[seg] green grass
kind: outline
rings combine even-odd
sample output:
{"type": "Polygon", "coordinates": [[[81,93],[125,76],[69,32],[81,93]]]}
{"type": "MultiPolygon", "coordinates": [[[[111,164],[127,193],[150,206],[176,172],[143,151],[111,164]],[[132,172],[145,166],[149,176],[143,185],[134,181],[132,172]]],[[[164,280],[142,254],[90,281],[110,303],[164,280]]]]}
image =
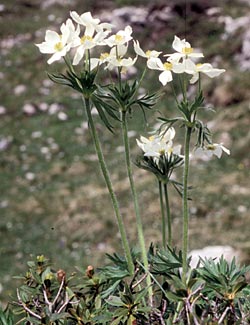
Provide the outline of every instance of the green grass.
{"type": "MultiPolygon", "coordinates": [[[[46,88],[42,82],[47,79],[46,70],[61,69],[61,65],[47,66],[45,57],[40,54],[34,43],[40,43],[42,36],[37,36],[36,31],[41,30],[43,35],[47,26],[59,26],[61,23],[48,22],[48,15],[52,13],[57,17],[68,18],[68,11],[76,8],[55,5],[43,11],[35,7],[14,6],[7,0],[2,2],[6,7],[6,15],[1,15],[0,28],[1,39],[19,36],[28,33],[28,38],[3,53],[0,59],[3,76],[0,91],[1,104],[7,109],[7,114],[0,117],[0,138],[12,137],[11,144],[0,156],[0,191],[1,195],[0,222],[0,252],[1,260],[0,277],[3,290],[0,294],[0,300],[6,301],[17,285],[12,276],[22,272],[31,255],[44,254],[53,260],[57,266],[73,272],[73,265],[103,264],[106,260],[104,254],[115,249],[121,250],[118,232],[109,198],[96,160],[91,138],[87,130],[82,135],[75,132],[86,119],[80,99],[73,97],[71,91],[56,85],[49,86],[49,95],[41,94],[41,88],[46,88]],[[59,121],[56,115],[51,115],[38,109],[40,103],[59,103],[68,117],[67,121],[59,121]],[[38,110],[34,116],[27,116],[21,111],[24,103],[32,103],[38,110]],[[40,148],[50,147],[53,143],[57,144],[48,160],[42,152],[40,148]],[[14,88],[21,84],[27,87],[25,92],[19,95],[13,95],[14,88]],[[27,172],[34,173],[34,180],[27,180],[27,172]],[[41,136],[37,138],[33,136],[36,131],[41,131],[41,136]]],[[[205,24],[202,19],[196,22],[195,29],[188,28],[187,33],[198,46],[204,46],[204,52],[211,58],[220,53],[225,61],[220,65],[229,67],[229,72],[234,78],[226,83],[230,92],[234,92],[234,101],[230,106],[218,108],[215,115],[216,139],[224,132],[230,132],[232,155],[228,158],[200,163],[191,168],[192,173],[191,182],[194,186],[192,206],[198,211],[191,216],[191,248],[199,248],[207,244],[230,244],[234,246],[247,246],[248,228],[249,191],[245,194],[236,188],[247,189],[248,185],[247,175],[249,163],[246,152],[247,148],[243,140],[249,126],[248,96],[249,82],[246,73],[241,73],[232,65],[231,58],[236,45],[232,43],[226,52],[219,37],[222,30],[221,26],[205,24]],[[246,212],[239,210],[238,206],[245,207],[246,212]],[[242,103],[240,93],[244,95],[242,103]],[[200,35],[201,27],[204,34],[200,35]]],[[[100,122],[98,126],[104,151],[129,233],[129,238],[133,244],[137,244],[134,216],[122,153],[116,151],[121,145],[121,136],[118,128],[111,135],[100,122]]],[[[160,213],[157,183],[152,176],[134,167],[136,183],[142,208],[144,226],[148,245],[151,241],[160,242],[160,213]]],[[[147,135],[148,129],[139,110],[129,122],[129,129],[137,131],[136,136],[131,138],[133,158],[139,152],[135,145],[135,138],[142,134],[147,135]]],[[[181,237],[181,200],[173,191],[174,198],[171,202],[175,219],[174,244],[179,245],[181,237]]],[[[166,35],[157,42],[157,49],[168,48],[177,28],[179,33],[184,33],[182,20],[176,22],[168,27],[166,35]]],[[[166,116],[173,113],[173,102],[167,90],[167,95],[157,108],[166,116]]],[[[150,127],[159,113],[155,111],[147,114],[150,127]]],[[[151,90],[156,89],[159,85],[155,75],[151,81],[151,90]]],[[[217,83],[212,82],[207,85],[208,97],[217,83]]],[[[141,31],[150,38],[150,29],[141,31]]],[[[87,5],[90,10],[93,3],[90,0],[87,5]]],[[[118,1],[114,4],[124,5],[124,1],[118,1]]],[[[239,6],[235,3],[235,13],[239,6]]],[[[136,37],[140,40],[140,31],[136,37]]],[[[230,9],[225,7],[226,13],[230,9]]]]}

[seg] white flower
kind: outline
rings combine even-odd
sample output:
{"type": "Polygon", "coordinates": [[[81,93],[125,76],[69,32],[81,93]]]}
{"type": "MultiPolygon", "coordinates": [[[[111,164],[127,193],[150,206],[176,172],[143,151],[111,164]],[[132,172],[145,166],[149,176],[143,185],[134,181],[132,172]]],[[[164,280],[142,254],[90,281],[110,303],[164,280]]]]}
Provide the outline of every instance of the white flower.
{"type": "Polygon", "coordinates": [[[204,155],[209,158],[210,158],[214,155],[218,157],[219,158],[221,158],[223,152],[224,152],[229,155],[230,155],[230,150],[223,146],[223,144],[220,144],[214,143],[212,144],[208,144],[203,148],[200,147],[195,150],[195,154],[196,156],[200,156],[204,155]]]}
{"type": "Polygon", "coordinates": [[[77,41],[80,31],[79,24],[76,29],[71,19],[67,19],[66,24],[62,24],[62,29],[68,29],[69,33],[69,34],[68,38],[67,43],[71,45],[71,48],[76,46],[77,45],[77,41]]]}
{"type": "Polygon", "coordinates": [[[85,33],[82,37],[78,37],[78,39],[76,42],[78,46],[73,60],[73,65],[77,65],[83,57],[85,53],[86,50],[89,50],[97,46],[103,45],[103,41],[106,37],[107,36],[106,32],[101,31],[97,33],[96,33],[95,37],[93,34],[86,34],[86,30],[85,33]]]}
{"type": "MultiPolygon", "coordinates": [[[[96,66],[98,65],[96,64],[101,64],[106,63],[106,69],[112,70],[116,67],[120,67],[123,68],[121,72],[125,72],[127,68],[133,66],[137,59],[137,57],[133,58],[129,57],[129,58],[122,57],[126,54],[128,46],[127,44],[123,44],[123,45],[116,46],[111,49],[109,54],[108,52],[104,53],[101,54],[99,59],[92,59],[94,60],[90,63],[96,66]]],[[[91,69],[93,68],[91,65],[91,69]]]]}
{"type": "Polygon", "coordinates": [[[73,11],[69,13],[71,14],[70,15],[73,20],[80,25],[86,26],[84,27],[86,28],[85,33],[87,35],[93,35],[94,33],[97,29],[100,22],[100,20],[98,19],[94,19],[91,14],[90,12],[83,13],[82,15],[79,15],[77,12],[73,11]]]}
{"type": "Polygon", "coordinates": [[[136,41],[134,41],[134,49],[137,55],[141,56],[142,57],[147,58],[147,60],[150,60],[152,58],[156,58],[163,52],[159,52],[154,50],[147,50],[145,53],[141,48],[138,40],[136,41]]]}
{"type": "Polygon", "coordinates": [[[100,23],[100,20],[98,19],[93,18],[90,12],[86,12],[81,15],[74,11],[73,10],[70,14],[73,20],[80,25],[85,26],[85,34],[88,35],[93,35],[96,30],[96,32],[105,31],[110,32],[112,28],[113,25],[108,23],[100,23]]]}
{"type": "Polygon", "coordinates": [[[52,54],[51,58],[47,61],[49,65],[50,64],[61,59],[69,51],[71,47],[75,46],[74,42],[77,37],[78,33],[79,35],[79,30],[75,30],[74,26],[71,20],[69,18],[66,23],[67,24],[62,24],[60,28],[61,34],[59,34],[55,31],[47,30],[45,36],[45,42],[36,45],[39,49],[41,53],[52,54]]]}
{"type": "Polygon", "coordinates": [[[163,131],[158,135],[151,136],[148,138],[146,138],[142,136],[140,138],[140,142],[138,139],[136,140],[139,147],[143,150],[144,154],[144,156],[153,157],[158,159],[159,157],[164,155],[168,157],[172,154],[178,154],[179,156],[180,152],[181,146],[173,146],[173,141],[172,141],[175,135],[175,131],[173,127],[171,129],[170,127],[167,131],[163,131]]]}
{"type": "Polygon", "coordinates": [[[168,57],[168,61],[173,62],[178,62],[183,58],[199,58],[205,56],[201,53],[194,52],[194,50],[191,46],[189,42],[185,42],[187,41],[184,39],[181,40],[179,37],[175,36],[174,40],[172,44],[173,49],[177,52],[176,53],[163,55],[168,57]]]}
{"type": "Polygon", "coordinates": [[[190,81],[191,84],[195,83],[198,79],[199,77],[199,73],[203,73],[207,75],[208,77],[213,78],[218,76],[222,73],[225,72],[225,69],[223,69],[213,68],[213,67],[210,63],[196,64],[189,59],[187,59],[186,61],[185,59],[186,65],[186,72],[193,75],[193,76],[190,81]]]}
{"type": "Polygon", "coordinates": [[[172,73],[171,71],[173,67],[172,63],[167,62],[163,64],[161,60],[158,58],[151,58],[147,63],[148,68],[150,69],[162,71],[159,76],[159,80],[162,84],[164,86],[169,82],[170,82],[173,80],[172,73]]]}
{"type": "Polygon", "coordinates": [[[148,68],[150,69],[162,71],[160,75],[159,76],[159,80],[162,84],[164,87],[169,81],[170,83],[173,79],[172,72],[177,73],[181,73],[185,72],[186,67],[184,63],[174,62],[168,62],[162,63],[162,61],[158,58],[150,58],[147,63],[148,68]]]}
{"type": "Polygon", "coordinates": [[[164,129],[159,133],[159,137],[164,139],[165,142],[168,142],[174,139],[176,133],[174,127],[169,127],[171,128],[167,128],[165,131],[164,129]]]}
{"type": "Polygon", "coordinates": [[[108,38],[106,39],[105,43],[110,47],[122,45],[128,43],[132,38],[131,33],[132,35],[132,29],[130,26],[126,26],[124,30],[121,30],[116,33],[117,34],[112,35],[108,38]]]}

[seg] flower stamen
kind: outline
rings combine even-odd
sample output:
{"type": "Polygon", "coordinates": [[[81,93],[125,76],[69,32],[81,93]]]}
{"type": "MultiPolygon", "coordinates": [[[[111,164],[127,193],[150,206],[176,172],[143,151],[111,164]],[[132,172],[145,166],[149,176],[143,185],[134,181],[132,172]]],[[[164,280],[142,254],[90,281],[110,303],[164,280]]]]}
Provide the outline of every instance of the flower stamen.
{"type": "Polygon", "coordinates": [[[191,47],[185,47],[182,49],[182,53],[186,54],[187,55],[191,54],[192,52],[193,54],[193,48],[191,47]]]}
{"type": "Polygon", "coordinates": [[[169,71],[173,68],[173,64],[168,62],[165,62],[163,65],[165,70],[169,70],[169,71]]]}
{"type": "Polygon", "coordinates": [[[93,41],[93,38],[91,36],[85,35],[81,37],[81,44],[84,44],[86,40],[87,41],[93,41]]]}

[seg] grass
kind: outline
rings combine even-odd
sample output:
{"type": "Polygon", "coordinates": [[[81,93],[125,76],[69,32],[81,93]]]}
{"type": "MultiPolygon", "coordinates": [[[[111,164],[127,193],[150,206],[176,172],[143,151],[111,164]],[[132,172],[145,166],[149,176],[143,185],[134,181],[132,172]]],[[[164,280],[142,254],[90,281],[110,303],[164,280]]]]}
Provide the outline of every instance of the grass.
{"type": "MultiPolygon", "coordinates": [[[[1,258],[0,279],[3,290],[0,294],[0,300],[6,303],[17,284],[11,277],[22,272],[31,255],[44,254],[53,260],[57,266],[73,272],[73,266],[105,263],[105,253],[120,249],[118,233],[108,195],[96,161],[91,139],[87,129],[80,130],[81,123],[86,120],[79,98],[75,98],[70,90],[49,84],[45,69],[60,69],[60,64],[53,67],[46,66],[46,58],[40,54],[34,44],[41,41],[46,28],[61,25],[47,20],[50,14],[63,18],[75,7],[55,5],[42,11],[36,6],[24,6],[21,2],[15,7],[7,0],[2,2],[5,6],[5,11],[0,20],[0,39],[17,39],[16,43],[8,49],[2,45],[4,51],[1,57],[2,73],[2,86],[0,90],[1,103],[8,111],[0,120],[0,139],[11,138],[9,147],[0,154],[0,192],[2,193],[0,203],[0,254],[1,258]],[[59,120],[57,114],[50,114],[39,109],[44,102],[51,108],[52,103],[60,104],[60,108],[68,117],[67,121],[59,120]],[[30,117],[22,112],[23,104],[32,104],[37,112],[30,117]],[[25,91],[19,95],[15,94],[15,88],[20,85],[25,85],[25,91]],[[30,179],[30,173],[34,175],[34,179],[30,179]]],[[[217,139],[229,133],[232,156],[195,165],[191,169],[192,177],[191,181],[194,185],[191,224],[191,248],[200,248],[208,244],[228,244],[249,251],[248,230],[246,226],[249,221],[249,194],[247,174],[249,166],[249,159],[246,154],[247,146],[243,138],[249,131],[249,113],[247,89],[249,89],[249,79],[245,73],[229,68],[229,73],[234,77],[229,81],[224,81],[233,97],[227,107],[218,107],[214,122],[214,128],[217,139]]],[[[114,137],[100,123],[98,128],[101,135],[104,148],[122,210],[132,243],[137,243],[133,211],[121,148],[121,138],[118,128],[114,137]]],[[[160,242],[159,202],[156,179],[134,167],[148,245],[151,241],[160,242]]],[[[230,67],[235,46],[231,45],[228,51],[224,51],[223,45],[219,38],[222,28],[213,24],[204,25],[204,21],[196,22],[194,35],[192,41],[203,45],[211,58],[219,53],[224,60],[223,65],[230,67]],[[201,27],[204,32],[204,38],[197,34],[201,27]]],[[[129,128],[138,132],[131,138],[133,157],[138,153],[135,143],[135,138],[149,131],[140,113],[136,112],[134,118],[130,120],[129,128]]],[[[173,191],[174,199],[171,203],[175,220],[174,243],[180,245],[181,231],[180,212],[181,200],[173,191]]],[[[175,32],[175,26],[170,25],[166,38],[161,38],[157,44],[158,49],[163,48],[175,32]]],[[[171,114],[172,101],[167,99],[157,107],[165,115],[171,114]]],[[[213,100],[212,93],[215,83],[211,82],[206,86],[209,99],[213,100]]],[[[153,125],[153,120],[160,114],[155,111],[148,114],[149,125],[153,125]]],[[[231,7],[229,12],[238,13],[238,4],[234,3],[235,10],[231,7]]],[[[152,90],[157,84],[156,77],[152,82],[152,90]]],[[[183,26],[182,21],[177,21],[174,25],[183,26]]],[[[230,8],[225,5],[222,9],[228,12],[230,8]]],[[[89,1],[88,10],[93,5],[89,1]]],[[[245,259],[249,260],[249,255],[245,254],[245,259]]],[[[118,0],[119,5],[126,4],[118,0]]],[[[107,4],[112,7],[112,1],[107,4]]]]}

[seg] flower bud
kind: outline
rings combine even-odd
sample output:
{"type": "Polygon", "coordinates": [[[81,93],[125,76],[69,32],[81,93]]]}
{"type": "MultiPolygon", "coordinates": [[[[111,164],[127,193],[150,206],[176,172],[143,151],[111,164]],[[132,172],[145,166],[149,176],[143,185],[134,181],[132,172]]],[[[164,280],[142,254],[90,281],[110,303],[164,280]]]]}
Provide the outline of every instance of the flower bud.
{"type": "Polygon", "coordinates": [[[57,271],[57,280],[61,283],[64,279],[65,281],[66,276],[66,272],[64,270],[60,269],[57,271]]]}
{"type": "Polygon", "coordinates": [[[91,265],[89,265],[86,270],[86,273],[87,277],[92,278],[94,274],[94,267],[91,265]]]}

